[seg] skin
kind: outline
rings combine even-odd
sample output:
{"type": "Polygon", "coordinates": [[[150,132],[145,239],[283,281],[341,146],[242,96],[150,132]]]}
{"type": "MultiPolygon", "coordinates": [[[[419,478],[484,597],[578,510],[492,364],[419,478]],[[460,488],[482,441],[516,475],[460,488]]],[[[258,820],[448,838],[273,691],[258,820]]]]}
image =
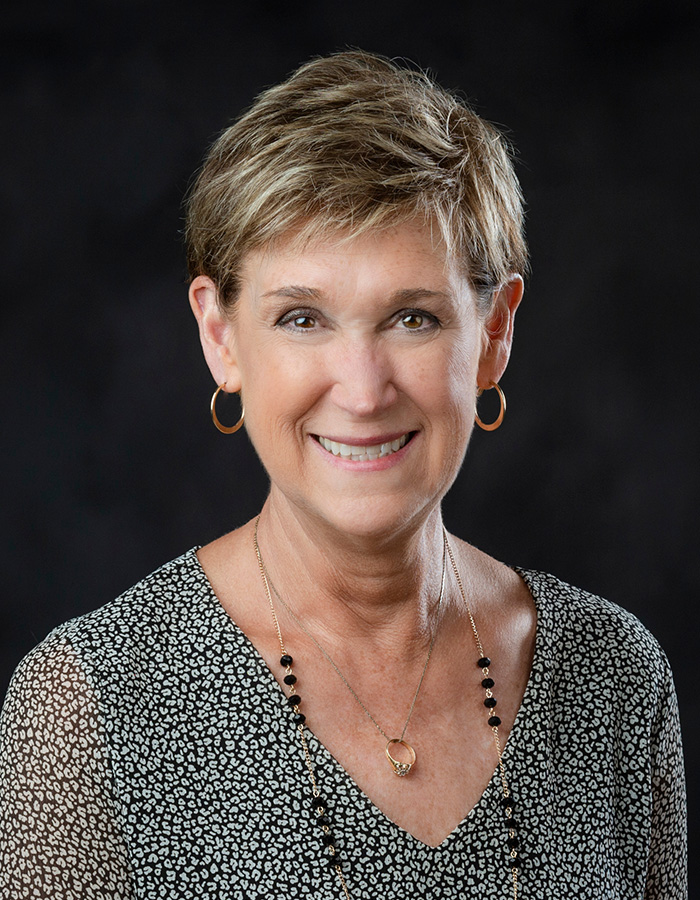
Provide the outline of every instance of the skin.
{"type": "MultiPolygon", "coordinates": [[[[270,493],[261,514],[258,540],[273,582],[312,634],[323,644],[384,730],[399,737],[419,679],[434,628],[439,628],[433,653],[406,736],[419,758],[409,777],[396,778],[384,757],[384,740],[309,638],[278,603],[277,610],[286,645],[294,657],[308,726],[382,812],[425,844],[439,846],[478,801],[497,764],[466,607],[449,568],[440,616],[436,615],[443,556],[440,502],[459,471],[473,426],[476,391],[500,380],[509,358],[515,313],[522,296],[522,280],[516,275],[501,288],[486,321],[479,316],[470,284],[451,267],[426,227],[405,225],[346,241],[322,239],[300,252],[289,243],[250,253],[242,266],[242,287],[233,316],[220,312],[215,285],[205,275],[193,279],[189,298],[199,326],[204,353],[216,383],[243,395],[248,433],[270,477],[270,493]],[[321,445],[319,437],[354,446],[376,445],[407,436],[405,447],[383,458],[356,461],[335,456],[321,445]]],[[[532,599],[520,578],[509,568],[452,536],[451,542],[485,651],[492,657],[502,743],[507,739],[525,690],[533,652],[536,619],[532,599]]],[[[223,607],[247,635],[277,679],[282,678],[279,647],[252,546],[252,522],[201,549],[199,559],[223,607]]]]}

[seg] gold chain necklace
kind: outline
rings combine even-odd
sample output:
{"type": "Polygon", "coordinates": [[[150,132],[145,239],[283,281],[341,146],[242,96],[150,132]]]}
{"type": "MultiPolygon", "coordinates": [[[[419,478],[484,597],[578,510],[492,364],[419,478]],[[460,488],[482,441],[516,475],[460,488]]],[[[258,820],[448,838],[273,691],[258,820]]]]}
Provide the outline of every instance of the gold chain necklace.
{"type": "Polygon", "coordinates": [[[439,616],[443,600],[446,576],[447,548],[446,542],[443,551],[441,582],[438,602],[435,613],[435,623],[426,659],[401,734],[399,738],[391,738],[368,709],[331,656],[283,598],[272,581],[262,558],[257,537],[259,516],[255,523],[254,536],[254,545],[259,567],[271,605],[270,590],[300,628],[315,645],[343,682],[355,700],[382,736],[386,739],[385,754],[395,774],[401,777],[408,775],[416,761],[416,751],[404,738],[430,661],[438,631],[439,616]],[[408,753],[408,761],[397,760],[392,754],[399,745],[408,753]]]}
{"type": "MultiPolygon", "coordinates": [[[[327,802],[322,796],[317,782],[305,732],[306,716],[299,711],[302,700],[297,691],[297,679],[292,670],[293,659],[286,649],[271,593],[269,580],[258,545],[257,534],[260,516],[255,521],[253,542],[260,573],[270,608],[281,651],[280,664],[286,672],[282,680],[290,693],[286,701],[293,714],[293,721],[299,735],[306,766],[310,777],[313,798],[311,807],[321,831],[321,839],[324,850],[324,861],[338,877],[345,900],[351,900],[349,890],[342,865],[343,861],[336,836],[332,832],[327,802]]],[[[505,818],[504,826],[507,831],[507,863],[512,879],[512,900],[518,900],[519,888],[518,873],[521,867],[520,844],[516,831],[516,822],[514,818],[515,801],[506,777],[498,728],[502,720],[493,712],[497,702],[492,690],[495,684],[489,673],[491,660],[485,656],[473,616],[467,600],[463,584],[446,532],[444,532],[444,546],[469,618],[470,625],[480,657],[476,663],[484,675],[481,684],[485,691],[484,705],[489,713],[488,724],[492,731],[498,759],[498,768],[502,792],[501,804],[505,818]]],[[[441,589],[441,601],[444,587],[445,558],[443,558],[443,579],[441,589]]]]}

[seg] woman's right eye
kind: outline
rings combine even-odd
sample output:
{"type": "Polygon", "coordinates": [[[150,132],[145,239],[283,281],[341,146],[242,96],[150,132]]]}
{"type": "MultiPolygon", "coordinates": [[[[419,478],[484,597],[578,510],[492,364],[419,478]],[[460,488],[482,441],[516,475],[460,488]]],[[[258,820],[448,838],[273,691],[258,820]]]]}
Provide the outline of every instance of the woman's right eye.
{"type": "Polygon", "coordinates": [[[317,325],[317,318],[309,312],[294,310],[281,317],[277,324],[291,331],[309,331],[314,329],[317,325]]]}

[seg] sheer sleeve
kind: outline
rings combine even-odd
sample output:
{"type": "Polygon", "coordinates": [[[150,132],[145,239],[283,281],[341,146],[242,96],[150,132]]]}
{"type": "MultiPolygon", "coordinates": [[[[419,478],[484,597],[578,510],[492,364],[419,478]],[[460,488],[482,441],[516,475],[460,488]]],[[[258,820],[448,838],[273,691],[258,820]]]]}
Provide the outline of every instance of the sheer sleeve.
{"type": "Polygon", "coordinates": [[[95,696],[71,645],[61,638],[49,638],[22,662],[12,679],[0,721],[0,895],[15,900],[98,900],[113,900],[132,897],[131,882],[125,847],[114,814],[103,732],[95,696]]]}
{"type": "Polygon", "coordinates": [[[653,796],[652,825],[645,900],[687,900],[687,844],[685,779],[677,700],[671,673],[666,659],[665,679],[660,693],[655,732],[652,747],[651,773],[653,796]]]}

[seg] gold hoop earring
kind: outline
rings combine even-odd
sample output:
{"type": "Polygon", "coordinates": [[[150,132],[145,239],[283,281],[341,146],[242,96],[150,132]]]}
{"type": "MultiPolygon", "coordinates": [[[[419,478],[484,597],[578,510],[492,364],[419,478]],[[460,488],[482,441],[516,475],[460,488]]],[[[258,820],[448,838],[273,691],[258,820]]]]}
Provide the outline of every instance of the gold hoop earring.
{"type": "MultiPolygon", "coordinates": [[[[500,412],[494,423],[486,424],[482,422],[477,413],[475,413],[475,423],[481,428],[486,431],[493,431],[499,428],[503,421],[506,409],[506,399],[503,391],[497,383],[490,382],[490,387],[495,388],[499,396],[500,402],[500,412]]],[[[476,395],[480,397],[484,389],[479,388],[476,395]]]]}
{"type": "Polygon", "coordinates": [[[210,406],[212,419],[215,426],[219,431],[225,434],[230,434],[234,433],[240,429],[244,422],[245,411],[243,405],[241,405],[241,415],[239,419],[234,425],[229,427],[222,425],[217,416],[215,406],[217,397],[220,391],[225,387],[225,382],[216,389],[212,397],[210,406]]]}

